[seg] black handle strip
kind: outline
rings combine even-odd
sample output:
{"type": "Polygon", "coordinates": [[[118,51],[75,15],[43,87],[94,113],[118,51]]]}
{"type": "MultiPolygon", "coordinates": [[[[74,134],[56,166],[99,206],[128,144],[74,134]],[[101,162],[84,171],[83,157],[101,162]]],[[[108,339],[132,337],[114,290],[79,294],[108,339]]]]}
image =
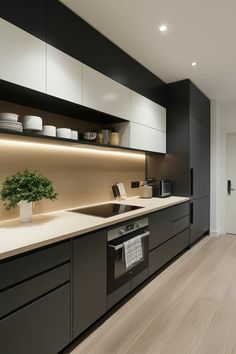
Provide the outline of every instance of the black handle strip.
{"type": "Polygon", "coordinates": [[[193,203],[190,203],[190,224],[193,224],[194,220],[193,211],[193,203]]]}
{"type": "Polygon", "coordinates": [[[190,170],[190,195],[193,196],[193,192],[194,188],[193,186],[194,180],[194,171],[192,167],[190,170]]]}

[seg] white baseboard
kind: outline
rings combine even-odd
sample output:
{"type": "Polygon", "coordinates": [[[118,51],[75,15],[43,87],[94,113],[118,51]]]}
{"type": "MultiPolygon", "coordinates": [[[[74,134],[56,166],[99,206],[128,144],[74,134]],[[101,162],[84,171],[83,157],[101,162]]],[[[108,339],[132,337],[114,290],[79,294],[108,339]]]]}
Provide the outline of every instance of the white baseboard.
{"type": "Polygon", "coordinates": [[[216,237],[220,235],[220,232],[219,231],[211,230],[210,230],[210,236],[212,236],[216,237]]]}

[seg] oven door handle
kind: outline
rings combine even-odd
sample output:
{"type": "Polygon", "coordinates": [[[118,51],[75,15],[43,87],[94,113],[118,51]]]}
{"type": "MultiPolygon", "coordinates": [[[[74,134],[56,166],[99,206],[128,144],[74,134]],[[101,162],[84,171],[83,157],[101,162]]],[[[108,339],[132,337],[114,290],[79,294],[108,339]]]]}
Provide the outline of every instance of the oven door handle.
{"type": "MultiPolygon", "coordinates": [[[[108,244],[108,248],[109,247],[115,250],[116,251],[124,247],[124,243],[122,243],[120,244],[115,246],[110,244],[108,244]]],[[[146,237],[150,235],[150,232],[148,231],[142,234],[136,236],[140,236],[141,239],[146,237]]]]}

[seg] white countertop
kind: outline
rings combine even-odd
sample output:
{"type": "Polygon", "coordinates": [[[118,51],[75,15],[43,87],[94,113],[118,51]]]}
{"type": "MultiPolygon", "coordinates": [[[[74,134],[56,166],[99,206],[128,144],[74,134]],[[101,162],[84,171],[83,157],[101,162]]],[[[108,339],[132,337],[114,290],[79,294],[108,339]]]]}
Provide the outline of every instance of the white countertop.
{"type": "MultiPolygon", "coordinates": [[[[76,213],[66,211],[62,211],[38,215],[33,217],[33,223],[20,223],[19,219],[8,221],[0,222],[0,259],[3,259],[47,245],[74,237],[120,222],[136,217],[140,216],[168,207],[190,200],[188,199],[190,198],[173,196],[165,198],[160,198],[142,199],[138,197],[126,198],[128,199],[122,201],[114,200],[107,202],[108,203],[112,203],[110,202],[134,205],[144,207],[139,209],[119,215],[106,218],[97,217],[76,213]]],[[[98,204],[88,205],[90,206],[99,205],[104,203],[100,203],[98,204]]]]}

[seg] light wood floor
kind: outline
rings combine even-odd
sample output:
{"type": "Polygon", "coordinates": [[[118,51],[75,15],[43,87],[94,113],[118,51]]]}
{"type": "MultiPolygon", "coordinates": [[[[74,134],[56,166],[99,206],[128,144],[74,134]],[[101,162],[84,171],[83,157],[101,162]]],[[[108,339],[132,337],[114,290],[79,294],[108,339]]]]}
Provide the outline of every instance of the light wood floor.
{"type": "Polygon", "coordinates": [[[186,253],[139,292],[71,352],[75,354],[151,354],[236,354],[236,236],[227,235],[218,237],[207,237],[186,253]]]}

